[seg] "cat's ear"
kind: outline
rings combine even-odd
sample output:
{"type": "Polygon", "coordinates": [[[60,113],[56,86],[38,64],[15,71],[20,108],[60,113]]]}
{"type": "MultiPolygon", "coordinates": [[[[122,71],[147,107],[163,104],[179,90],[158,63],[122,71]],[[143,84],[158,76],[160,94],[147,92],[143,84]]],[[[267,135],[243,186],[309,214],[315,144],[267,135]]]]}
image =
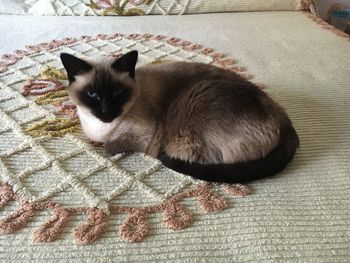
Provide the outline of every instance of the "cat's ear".
{"type": "Polygon", "coordinates": [[[128,72],[130,77],[134,78],[135,76],[135,67],[137,62],[138,56],[138,51],[134,50],[127,53],[121,57],[116,60],[112,65],[112,68],[117,71],[121,71],[128,72]]]}
{"type": "Polygon", "coordinates": [[[60,56],[62,62],[67,72],[68,78],[71,83],[75,80],[75,76],[79,74],[85,73],[91,70],[92,66],[88,63],[87,62],[72,55],[65,53],[61,53],[60,56]]]}

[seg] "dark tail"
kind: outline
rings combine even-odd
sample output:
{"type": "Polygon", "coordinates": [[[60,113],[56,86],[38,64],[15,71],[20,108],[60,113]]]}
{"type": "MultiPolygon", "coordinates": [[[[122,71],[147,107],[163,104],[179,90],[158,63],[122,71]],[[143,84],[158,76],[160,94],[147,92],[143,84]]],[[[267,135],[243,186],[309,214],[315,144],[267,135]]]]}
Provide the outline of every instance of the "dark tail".
{"type": "Polygon", "coordinates": [[[299,140],[295,130],[292,126],[280,134],[282,139],[278,147],[262,159],[242,163],[224,164],[207,164],[191,163],[181,160],[172,158],[165,154],[158,157],[161,162],[167,167],[178,172],[191,176],[195,178],[211,182],[230,183],[243,183],[271,176],[283,170],[292,159],[299,145],[299,140]]]}

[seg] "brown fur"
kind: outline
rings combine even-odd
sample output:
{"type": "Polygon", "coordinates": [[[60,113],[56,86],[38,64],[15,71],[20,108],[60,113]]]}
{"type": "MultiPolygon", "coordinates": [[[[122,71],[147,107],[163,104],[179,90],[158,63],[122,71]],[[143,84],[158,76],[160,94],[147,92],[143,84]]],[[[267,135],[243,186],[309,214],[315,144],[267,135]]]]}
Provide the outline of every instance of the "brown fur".
{"type": "Polygon", "coordinates": [[[70,95],[77,104],[84,107],[74,93],[83,90],[86,83],[98,79],[98,74],[109,74],[120,82],[131,91],[132,97],[124,104],[122,113],[110,124],[115,126],[105,141],[106,151],[112,154],[123,152],[144,152],[155,157],[164,154],[172,158],[192,163],[205,164],[227,164],[247,162],[264,158],[283,142],[285,131],[294,130],[290,121],[284,110],[264,92],[252,83],[231,72],[209,65],[180,62],[161,64],[151,64],[136,69],[134,79],[125,73],[115,72],[110,69],[111,60],[101,63],[95,63],[95,69],[77,77],[76,81],[71,84],[70,95]]]}
{"type": "Polygon", "coordinates": [[[268,154],[279,142],[279,132],[281,124],[287,117],[283,110],[264,93],[249,82],[230,72],[212,66],[200,64],[179,62],[163,65],[150,65],[136,69],[136,81],[140,95],[129,112],[125,116],[124,120],[132,125],[134,116],[141,112],[149,130],[158,131],[157,139],[153,138],[152,145],[142,150],[156,157],[161,152],[165,152],[170,156],[194,162],[207,163],[230,163],[258,159],[268,154]],[[226,92],[237,88],[242,89],[246,88],[249,93],[242,97],[232,98],[238,94],[228,97],[226,92]]]}

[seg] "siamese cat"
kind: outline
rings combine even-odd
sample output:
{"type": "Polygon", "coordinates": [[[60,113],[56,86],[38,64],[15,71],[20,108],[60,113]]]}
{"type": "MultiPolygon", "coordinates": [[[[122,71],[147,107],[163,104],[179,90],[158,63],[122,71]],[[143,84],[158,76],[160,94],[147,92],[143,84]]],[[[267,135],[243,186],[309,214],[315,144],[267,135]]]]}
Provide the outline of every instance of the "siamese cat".
{"type": "Polygon", "coordinates": [[[285,168],[292,159],[299,145],[299,140],[290,120],[284,110],[257,86],[234,73],[211,65],[196,63],[179,62],[159,64],[149,64],[135,69],[139,52],[132,51],[118,58],[108,58],[83,60],[69,54],[62,53],[61,58],[70,82],[68,89],[70,98],[77,107],[77,112],[84,132],[89,139],[104,143],[105,150],[110,154],[126,152],[143,152],[156,158],[169,168],[192,177],[211,182],[232,183],[242,183],[273,175],[285,168]]]}

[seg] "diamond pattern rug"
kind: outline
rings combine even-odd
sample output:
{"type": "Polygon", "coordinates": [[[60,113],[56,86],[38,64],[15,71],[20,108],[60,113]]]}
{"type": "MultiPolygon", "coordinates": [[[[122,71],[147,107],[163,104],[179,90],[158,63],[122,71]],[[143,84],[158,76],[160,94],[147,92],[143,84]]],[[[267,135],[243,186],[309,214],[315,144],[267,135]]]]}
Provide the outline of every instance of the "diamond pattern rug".
{"type": "Polygon", "coordinates": [[[235,72],[247,78],[251,77],[230,58],[226,58],[223,54],[190,42],[163,36],[141,35],[135,34],[127,35],[116,34],[112,35],[84,36],[79,39],[70,38],[27,46],[25,50],[18,50],[11,54],[3,55],[0,61],[0,216],[0,233],[13,234],[22,229],[32,220],[39,224],[32,234],[34,242],[51,242],[60,237],[71,217],[84,216],[73,230],[75,241],[82,244],[94,242],[104,234],[111,218],[123,214],[127,215],[125,219],[119,226],[119,233],[121,238],[128,241],[141,241],[149,231],[152,214],[162,213],[165,227],[176,230],[189,226],[194,219],[189,207],[195,204],[186,200],[194,198],[203,212],[220,212],[228,206],[223,196],[235,195],[244,196],[250,192],[249,188],[241,185],[223,186],[206,184],[170,170],[162,166],[159,161],[142,154],[121,154],[111,157],[105,155],[101,147],[87,140],[80,130],[74,107],[70,102],[65,88],[67,84],[65,73],[59,59],[59,53],[66,52],[83,57],[100,55],[117,56],[134,49],[140,51],[138,66],[150,63],[166,63],[170,61],[189,61],[213,64],[235,72]]]}

